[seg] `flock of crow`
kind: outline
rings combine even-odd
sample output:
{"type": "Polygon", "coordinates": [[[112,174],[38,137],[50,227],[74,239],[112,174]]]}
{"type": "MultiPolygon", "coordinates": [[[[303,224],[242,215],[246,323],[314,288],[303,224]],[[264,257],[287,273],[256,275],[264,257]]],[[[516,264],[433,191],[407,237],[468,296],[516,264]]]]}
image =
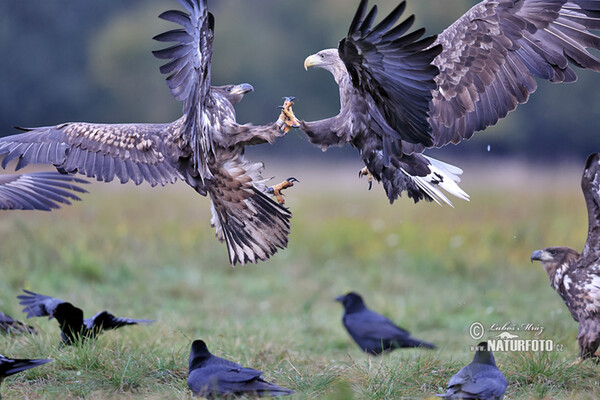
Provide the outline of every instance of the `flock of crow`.
{"type": "MultiPolygon", "coordinates": [[[[423,200],[451,204],[445,193],[468,201],[469,197],[458,185],[462,169],[424,155],[426,149],[459,142],[492,125],[527,100],[537,87],[536,78],[558,83],[577,80],[573,66],[600,72],[600,60],[589,50],[600,51],[600,38],[590,31],[600,29],[600,0],[482,0],[438,36],[425,36],[424,28],[411,31],[414,15],[401,20],[407,2],[403,1],[375,26],[377,7],[368,8],[368,0],[361,0],[346,36],[340,40],[337,48],[321,50],[305,59],[304,68],[317,67],[330,71],[340,89],[340,114],[318,121],[300,121],[292,110],[295,98],[286,98],[277,121],[263,126],[237,123],[234,106],[253,88],[248,84],[211,86],[211,62],[215,20],[205,0],[178,0],[184,10],[168,10],[158,17],[181,26],[153,38],[176,44],[153,53],[168,62],[160,68],[174,97],[183,102],[183,115],[174,122],[162,124],[100,124],[80,122],[24,129],[22,133],[0,138],[2,168],[17,159],[16,170],[31,164],[51,164],[59,171],[0,176],[0,209],[51,210],[78,198],[85,180],[73,177],[76,172],[107,183],[116,177],[123,183],[165,185],[181,180],[211,200],[212,222],[217,238],[226,244],[231,265],[263,261],[287,246],[292,214],[283,204],[282,191],[297,182],[295,177],[269,187],[262,175],[263,163],[252,163],[244,157],[245,146],[273,142],[293,128],[300,128],[311,142],[323,149],[349,144],[357,149],[365,167],[358,174],[381,183],[390,203],[405,193],[416,202],[423,200]]],[[[579,327],[580,360],[594,357],[600,342],[600,155],[592,154],[587,160],[581,183],[589,214],[589,234],[583,253],[564,247],[551,247],[533,252],[530,259],[541,261],[553,287],[563,299],[579,327]]],[[[212,355],[204,341],[196,339],[190,349],[188,386],[195,394],[206,397],[252,394],[259,396],[290,395],[293,391],[265,381],[261,372],[212,355]]],[[[82,310],[66,301],[25,290],[19,298],[28,317],[48,316],[59,321],[63,347],[93,339],[103,331],[136,324],[151,324],[151,320],[116,317],[105,310],[85,319],[82,310]]],[[[417,339],[382,315],[368,309],[359,293],[351,292],[336,299],[344,305],[343,324],[354,341],[365,352],[375,356],[402,347],[436,348],[434,344],[417,339]]],[[[508,385],[485,341],[479,344],[472,363],[460,370],[449,382],[447,392],[438,396],[451,399],[501,399],[508,385]]],[[[0,355],[0,379],[52,360],[11,359],[0,355]]],[[[0,328],[9,333],[35,333],[35,329],[0,312],[0,328]]]]}

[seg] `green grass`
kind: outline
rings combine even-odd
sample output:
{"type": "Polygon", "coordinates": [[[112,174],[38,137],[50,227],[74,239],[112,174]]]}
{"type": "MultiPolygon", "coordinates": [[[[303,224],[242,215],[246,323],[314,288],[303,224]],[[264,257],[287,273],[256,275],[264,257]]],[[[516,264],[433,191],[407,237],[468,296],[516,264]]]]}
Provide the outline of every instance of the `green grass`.
{"type": "Polygon", "coordinates": [[[549,174],[538,168],[525,173],[522,165],[465,165],[464,187],[471,195],[471,202],[455,201],[455,209],[431,204],[414,205],[406,198],[390,206],[378,185],[369,193],[366,182],[354,179],[359,166],[328,167],[322,175],[298,165],[268,165],[267,176],[277,170],[281,178],[294,175],[302,181],[287,193],[287,204],[294,213],[290,246],[265,263],[233,268],[227,264],[226,248],[213,238],[208,201],[181,184],[164,189],[98,183],[90,186],[84,201],[55,212],[3,212],[0,221],[0,310],[23,319],[16,297],[23,287],[78,304],[88,316],[104,308],[121,316],[156,319],[155,325],[128,327],[102,335],[96,342],[60,349],[58,324],[43,318],[27,320],[40,330],[40,335],[0,336],[0,353],[16,357],[52,358],[54,362],[7,379],[1,389],[5,398],[153,398],[188,399],[187,362],[191,340],[203,338],[213,353],[262,370],[268,379],[297,391],[290,399],[364,399],[425,398],[444,391],[449,378],[472,359],[468,329],[471,323],[532,323],[545,327],[542,337],[564,345],[562,353],[497,353],[496,361],[510,383],[506,394],[509,399],[550,398],[594,399],[600,396],[598,367],[590,362],[571,367],[578,353],[576,339],[577,327],[558,295],[552,291],[541,265],[528,262],[532,250],[552,245],[568,245],[581,250],[586,237],[586,210],[579,187],[580,167],[554,166],[549,174]],[[332,299],[351,289],[363,294],[368,305],[413,332],[416,337],[438,344],[438,350],[401,350],[379,358],[366,356],[354,345],[341,324],[342,307],[332,299]]]}

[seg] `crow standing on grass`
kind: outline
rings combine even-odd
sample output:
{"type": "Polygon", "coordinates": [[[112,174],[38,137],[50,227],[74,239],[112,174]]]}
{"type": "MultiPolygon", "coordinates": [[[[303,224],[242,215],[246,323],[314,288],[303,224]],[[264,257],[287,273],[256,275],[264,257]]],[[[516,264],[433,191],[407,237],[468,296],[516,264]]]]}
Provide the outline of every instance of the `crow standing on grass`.
{"type": "Polygon", "coordinates": [[[561,296],[575,321],[579,323],[578,341],[580,350],[578,358],[583,359],[593,357],[600,344],[600,156],[597,152],[588,157],[582,177],[581,184],[587,207],[588,215],[588,236],[581,255],[576,250],[566,247],[549,247],[542,250],[536,250],[531,255],[531,260],[538,260],[542,262],[543,266],[549,277],[551,287],[561,296]]]}
{"type": "Polygon", "coordinates": [[[0,385],[4,379],[9,376],[25,370],[33,368],[47,363],[53,361],[50,359],[11,359],[4,356],[0,354],[0,385]]]}
{"type": "Polygon", "coordinates": [[[422,347],[432,349],[436,347],[434,344],[428,343],[411,337],[409,332],[399,327],[385,317],[368,309],[364,303],[362,297],[353,291],[345,295],[340,296],[335,299],[343,304],[344,308],[343,323],[350,335],[362,350],[373,355],[379,355],[384,352],[388,352],[399,348],[422,347]]]}
{"type": "Polygon", "coordinates": [[[34,327],[27,325],[20,321],[15,320],[7,314],[0,312],[0,331],[11,334],[18,333],[37,333],[34,327]]]}
{"type": "Polygon", "coordinates": [[[453,400],[499,400],[503,398],[508,384],[506,379],[500,370],[496,366],[492,351],[488,350],[487,342],[480,342],[472,363],[464,367],[455,375],[449,380],[447,393],[436,395],[440,397],[453,400]]]}
{"type": "Polygon", "coordinates": [[[245,368],[234,362],[211,355],[204,341],[196,340],[192,343],[189,361],[189,369],[188,386],[197,395],[210,398],[224,396],[233,396],[248,395],[261,397],[291,395],[293,391],[268,382],[261,377],[263,372],[249,368],[245,368]]]}
{"type": "Polygon", "coordinates": [[[27,318],[34,317],[48,316],[56,318],[60,326],[62,340],[64,344],[71,345],[80,341],[83,343],[86,339],[93,339],[105,330],[116,329],[128,325],[140,324],[145,325],[152,324],[153,320],[123,318],[115,316],[106,311],[102,311],[90,318],[84,319],[82,310],[63,300],[39,294],[26,290],[23,291],[27,294],[16,296],[21,300],[20,304],[24,306],[23,312],[27,313],[27,318]]]}

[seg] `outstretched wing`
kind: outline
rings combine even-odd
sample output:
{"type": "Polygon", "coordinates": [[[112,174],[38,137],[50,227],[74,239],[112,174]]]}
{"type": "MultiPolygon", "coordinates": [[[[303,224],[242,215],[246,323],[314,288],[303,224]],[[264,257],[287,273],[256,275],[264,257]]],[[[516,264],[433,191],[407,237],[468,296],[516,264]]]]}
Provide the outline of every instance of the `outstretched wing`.
{"type": "Polygon", "coordinates": [[[12,375],[19,372],[39,366],[52,361],[51,359],[14,359],[8,358],[0,354],[0,381],[5,377],[12,375]]]}
{"type": "Polygon", "coordinates": [[[91,318],[84,319],[84,323],[88,329],[108,330],[115,329],[125,326],[130,325],[140,324],[144,325],[148,325],[156,321],[151,320],[143,319],[134,319],[121,317],[117,317],[107,311],[99,312],[91,318]]]}
{"type": "Polygon", "coordinates": [[[76,178],[72,176],[61,174],[57,172],[40,172],[20,175],[12,174],[4,175],[0,175],[0,209],[39,210],[49,211],[53,209],[60,208],[60,204],[71,204],[69,200],[82,200],[72,192],[83,193],[87,193],[87,191],[73,183],[89,183],[85,180],[76,178]]]}
{"type": "Polygon", "coordinates": [[[264,186],[260,171],[263,165],[246,163],[239,159],[235,158],[220,165],[216,165],[212,168],[213,180],[207,187],[211,197],[212,225],[215,226],[218,239],[226,242],[231,264],[239,263],[243,264],[266,260],[280,248],[286,248],[290,227],[291,212],[268,197],[262,190],[264,186]]]}
{"type": "Polygon", "coordinates": [[[167,84],[175,98],[184,102],[183,108],[185,121],[184,135],[190,143],[193,149],[195,166],[200,170],[202,179],[208,171],[207,166],[207,158],[212,149],[212,141],[211,132],[203,118],[203,113],[210,98],[210,66],[214,33],[214,16],[208,12],[207,0],[178,0],[189,13],[173,10],[162,13],[159,18],[179,24],[183,29],[170,30],[153,38],[161,42],[177,42],[175,46],[152,52],[158,59],[169,59],[171,60],[160,68],[161,73],[168,74],[167,84]]]}
{"type": "Polygon", "coordinates": [[[600,61],[586,49],[600,49],[600,38],[588,30],[600,28],[600,0],[513,0],[508,1],[484,1],[475,6],[441,34],[436,43],[442,45],[444,50],[434,61],[440,72],[436,79],[437,85],[430,108],[435,146],[440,147],[452,142],[456,143],[471,137],[473,133],[494,124],[519,105],[525,103],[537,87],[535,77],[558,83],[576,81],[576,75],[570,65],[600,71],[600,61]]]}
{"type": "Polygon", "coordinates": [[[20,295],[16,297],[20,300],[19,304],[24,306],[23,312],[27,314],[27,318],[45,316],[49,316],[49,319],[52,318],[54,311],[59,304],[65,303],[63,300],[40,294],[30,291],[24,289],[25,295],[20,295]]]}
{"type": "Polygon", "coordinates": [[[600,259],[600,169],[600,153],[594,153],[588,157],[582,177],[581,184],[587,207],[588,215],[588,234],[585,246],[583,250],[579,265],[596,265],[598,259],[600,259]]]}
{"type": "Polygon", "coordinates": [[[384,149],[393,149],[392,145],[401,150],[400,140],[429,146],[433,143],[428,122],[429,102],[432,97],[431,91],[435,88],[434,78],[439,71],[431,62],[442,51],[441,46],[431,46],[436,38],[432,36],[421,39],[426,30],[422,29],[406,34],[414,22],[414,16],[409,17],[395,27],[397,21],[404,11],[406,5],[404,1],[375,27],[371,28],[377,12],[375,5],[367,15],[368,0],[362,0],[350,27],[347,37],[340,41],[338,51],[350,75],[353,85],[370,103],[370,115],[383,130],[384,149]]]}
{"type": "Polygon", "coordinates": [[[1,165],[4,169],[11,160],[18,159],[17,170],[31,163],[53,164],[59,169],[69,173],[78,172],[102,181],[111,182],[116,175],[122,184],[131,180],[138,185],[145,180],[152,185],[172,183],[181,176],[174,166],[178,158],[185,156],[178,145],[178,128],[183,121],[179,120],[169,124],[97,124],[80,122],[66,123],[54,126],[24,129],[25,133],[0,138],[0,155],[5,155],[1,165]]]}

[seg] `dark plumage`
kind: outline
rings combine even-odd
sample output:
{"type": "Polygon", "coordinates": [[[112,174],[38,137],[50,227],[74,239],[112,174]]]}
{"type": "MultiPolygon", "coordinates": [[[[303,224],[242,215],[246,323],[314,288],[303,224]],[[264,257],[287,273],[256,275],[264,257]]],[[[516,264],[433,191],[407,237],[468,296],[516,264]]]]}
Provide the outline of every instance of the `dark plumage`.
{"type": "Polygon", "coordinates": [[[234,362],[211,355],[204,341],[196,340],[192,343],[189,361],[189,370],[188,385],[195,394],[204,397],[249,395],[261,397],[290,395],[294,391],[276,385],[265,381],[261,376],[263,372],[249,368],[245,368],[234,362]]]}
{"type": "Polygon", "coordinates": [[[26,290],[23,291],[27,294],[17,296],[20,300],[20,304],[24,306],[23,312],[27,314],[27,318],[36,317],[47,316],[56,318],[61,328],[61,335],[63,343],[71,345],[80,341],[83,342],[88,339],[93,339],[105,330],[116,329],[128,325],[135,325],[137,324],[148,325],[155,321],[144,319],[134,319],[117,317],[106,311],[99,312],[90,318],[84,319],[84,315],[82,310],[63,300],[39,294],[26,290]]]}
{"type": "Polygon", "coordinates": [[[494,357],[492,351],[488,350],[487,342],[480,342],[472,363],[464,367],[455,375],[449,380],[447,392],[436,396],[448,399],[457,400],[461,399],[466,400],[499,400],[503,398],[508,384],[506,379],[500,370],[496,366],[494,357]]]}
{"type": "Polygon", "coordinates": [[[0,175],[0,210],[39,210],[48,211],[59,208],[64,204],[71,205],[70,200],[81,200],[78,196],[73,193],[87,193],[86,190],[74,184],[76,183],[83,184],[89,183],[85,180],[56,172],[37,172],[39,173],[17,174],[10,174],[0,175]]]}
{"type": "Polygon", "coordinates": [[[4,356],[0,354],[0,385],[4,379],[9,376],[23,371],[29,369],[45,364],[52,361],[51,359],[11,359],[4,356]]]}
{"type": "Polygon", "coordinates": [[[33,334],[37,332],[34,327],[27,325],[20,321],[15,320],[7,314],[0,312],[0,331],[11,334],[18,333],[18,334],[23,333],[29,333],[33,334]]]}
{"type": "Polygon", "coordinates": [[[215,227],[218,239],[226,242],[231,264],[255,262],[269,258],[280,248],[286,247],[290,230],[291,212],[271,199],[261,173],[264,165],[247,161],[244,156],[244,146],[270,142],[283,135],[276,123],[260,126],[237,124],[234,106],[253,87],[247,84],[219,86],[211,86],[210,68],[214,31],[214,16],[208,12],[207,0],[178,0],[187,12],[166,10],[159,18],[179,24],[181,28],[166,32],[155,37],[159,42],[176,42],[173,46],[154,52],[156,58],[168,60],[159,70],[168,76],[166,80],[173,96],[183,102],[183,116],[174,122],[161,124],[128,123],[124,124],[100,124],[81,122],[64,123],[54,126],[23,129],[26,133],[0,138],[0,156],[4,155],[2,166],[18,158],[17,169],[31,163],[52,164],[62,171],[79,173],[110,183],[116,176],[123,184],[130,180],[137,184],[147,181],[151,186],[170,184],[182,179],[202,196],[210,195],[212,216],[211,224],[215,227]]]}
{"type": "Polygon", "coordinates": [[[366,352],[375,355],[379,355],[399,348],[420,347],[434,349],[435,345],[411,337],[409,332],[404,329],[399,327],[385,317],[367,308],[361,296],[353,291],[345,295],[337,297],[336,300],[342,303],[344,307],[343,323],[349,334],[361,349],[366,352]]]}
{"type": "Polygon", "coordinates": [[[600,71],[600,61],[586,49],[600,50],[600,38],[589,31],[600,28],[600,0],[485,0],[476,5],[438,36],[423,37],[425,30],[421,29],[408,33],[414,21],[414,15],[396,24],[406,8],[404,0],[378,25],[373,26],[377,11],[375,6],[368,12],[368,0],[362,0],[346,37],[341,40],[337,48],[323,50],[305,59],[305,67],[316,66],[330,71],[339,85],[341,108],[338,115],[328,119],[300,124],[311,142],[324,149],[349,143],[358,149],[362,160],[375,179],[382,182],[391,203],[405,191],[416,202],[422,199],[450,203],[439,187],[456,197],[468,199],[468,195],[458,187],[460,169],[423,155],[425,149],[459,142],[495,123],[528,99],[536,88],[536,77],[554,82],[571,82],[577,78],[571,66],[600,71]]]}
{"type": "Polygon", "coordinates": [[[575,321],[579,323],[578,339],[580,350],[579,357],[583,359],[592,357],[600,345],[600,172],[600,155],[596,153],[589,156],[586,163],[581,182],[581,186],[586,202],[588,214],[588,236],[581,255],[576,250],[566,247],[549,247],[545,249],[534,251],[531,256],[531,260],[540,260],[549,278],[551,287],[561,296],[575,321]]]}

